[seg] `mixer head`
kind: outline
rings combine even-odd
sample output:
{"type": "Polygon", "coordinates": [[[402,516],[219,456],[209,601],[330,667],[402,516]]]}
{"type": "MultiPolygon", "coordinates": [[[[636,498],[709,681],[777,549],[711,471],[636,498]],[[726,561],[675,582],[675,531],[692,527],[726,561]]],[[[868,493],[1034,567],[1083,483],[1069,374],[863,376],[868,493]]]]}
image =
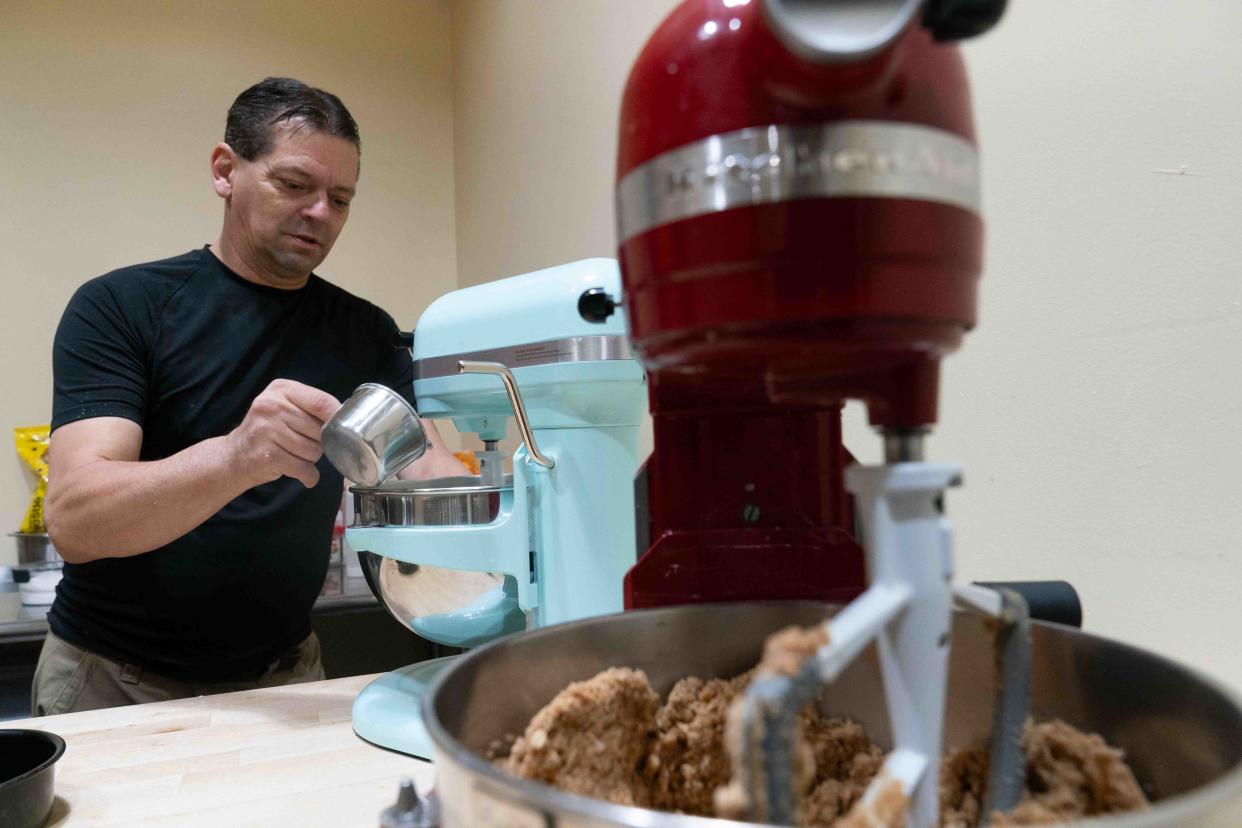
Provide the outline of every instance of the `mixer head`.
{"type": "Polygon", "coordinates": [[[585,319],[578,308],[581,297],[594,291],[617,297],[621,292],[616,261],[609,259],[589,259],[452,291],[433,302],[420,317],[413,340],[414,386],[420,417],[451,418],[459,431],[478,434],[483,441],[501,441],[514,414],[513,400],[497,364],[506,367],[522,398],[531,429],[589,427],[638,422],[641,410],[627,389],[643,380],[641,370],[631,361],[623,314],[614,314],[599,321],[585,319]],[[462,372],[461,362],[477,364],[462,372]],[[484,362],[494,367],[475,371],[484,362]]]}
{"type": "Polygon", "coordinates": [[[939,358],[957,348],[963,332],[974,325],[982,243],[974,130],[964,69],[956,48],[939,43],[915,19],[918,2],[832,3],[784,0],[745,3],[697,0],[679,6],[652,38],[631,72],[622,107],[617,189],[621,264],[634,345],[662,387],[747,378],[774,404],[790,408],[863,398],[875,426],[915,430],[935,422],[939,358]]]}

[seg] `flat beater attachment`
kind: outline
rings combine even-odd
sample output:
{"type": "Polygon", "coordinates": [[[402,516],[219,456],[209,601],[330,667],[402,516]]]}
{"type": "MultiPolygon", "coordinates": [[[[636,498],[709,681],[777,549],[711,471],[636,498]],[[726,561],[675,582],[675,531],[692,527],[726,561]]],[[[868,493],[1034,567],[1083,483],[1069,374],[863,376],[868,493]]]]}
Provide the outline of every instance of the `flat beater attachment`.
{"type": "Polygon", "coordinates": [[[742,699],[739,777],[751,820],[793,825],[798,805],[795,778],[797,715],[873,641],[877,646],[894,748],[854,811],[864,824],[934,828],[939,822],[939,778],[953,602],[998,619],[1001,678],[995,709],[987,813],[1016,806],[1025,776],[1022,734],[1030,704],[1030,646],[1026,604],[1016,593],[977,586],[953,587],[952,531],[939,506],[945,489],[961,479],[958,466],[940,463],[904,462],[848,469],[845,484],[855,496],[862,521],[870,584],[867,590],[826,623],[827,641],[793,676],[760,671],[742,699]]]}

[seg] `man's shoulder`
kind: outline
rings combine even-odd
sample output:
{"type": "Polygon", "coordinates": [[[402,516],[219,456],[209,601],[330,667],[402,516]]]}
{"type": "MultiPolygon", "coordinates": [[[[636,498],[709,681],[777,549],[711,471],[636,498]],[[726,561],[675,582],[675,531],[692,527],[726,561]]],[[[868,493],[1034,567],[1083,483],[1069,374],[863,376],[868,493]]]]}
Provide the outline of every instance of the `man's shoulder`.
{"type": "Polygon", "coordinates": [[[118,301],[159,300],[182,287],[204,264],[201,250],[194,250],[173,257],[121,267],[87,281],[78,289],[78,296],[87,299],[100,299],[107,297],[118,301]]]}
{"type": "Polygon", "coordinates": [[[322,293],[326,303],[330,304],[337,313],[346,314],[368,324],[373,323],[377,320],[392,320],[392,316],[375,304],[346,290],[315,273],[312,277],[322,293]]]}

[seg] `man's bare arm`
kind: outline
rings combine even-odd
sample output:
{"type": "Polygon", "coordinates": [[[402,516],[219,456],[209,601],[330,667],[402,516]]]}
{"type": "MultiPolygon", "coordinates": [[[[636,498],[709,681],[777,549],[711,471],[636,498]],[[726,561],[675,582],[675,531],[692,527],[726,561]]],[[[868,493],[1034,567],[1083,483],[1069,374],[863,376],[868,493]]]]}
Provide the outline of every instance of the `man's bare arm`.
{"type": "Polygon", "coordinates": [[[284,475],[296,478],[309,488],[320,478],[314,464],[320,458],[319,429],[340,404],[330,394],[295,382],[277,379],[254,401],[241,425],[228,435],[205,440],[163,460],[139,461],[143,430],[133,421],[112,417],[87,419],[62,426],[53,433],[49,450],[49,480],[44,512],[52,542],[67,561],[79,563],[101,558],[130,556],[150,551],[186,534],[246,490],[284,475]]]}

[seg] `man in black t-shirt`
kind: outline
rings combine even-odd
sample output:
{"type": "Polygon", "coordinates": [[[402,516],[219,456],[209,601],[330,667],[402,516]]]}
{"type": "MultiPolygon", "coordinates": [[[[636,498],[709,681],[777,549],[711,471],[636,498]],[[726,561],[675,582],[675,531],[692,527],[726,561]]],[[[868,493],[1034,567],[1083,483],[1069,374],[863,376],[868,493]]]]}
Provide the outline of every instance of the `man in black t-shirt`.
{"type": "MultiPolygon", "coordinates": [[[[211,153],[212,184],[226,206],[217,242],[170,259],[117,270],[84,284],[70,301],[55,335],[54,404],[45,513],[51,538],[66,562],[35,679],[33,706],[38,715],[321,678],[323,674],[308,616],[325,576],[332,526],[342,492],[342,478],[321,455],[319,429],[356,385],[373,380],[397,389],[413,402],[411,360],[395,341],[397,326],[387,313],[314,275],[346,222],[358,178],[360,145],[356,123],[339,98],[291,79],[270,78],[241,93],[229,111],[224,139],[211,153]]],[[[433,449],[402,476],[441,476],[465,472],[432,432],[433,449]]]]}

